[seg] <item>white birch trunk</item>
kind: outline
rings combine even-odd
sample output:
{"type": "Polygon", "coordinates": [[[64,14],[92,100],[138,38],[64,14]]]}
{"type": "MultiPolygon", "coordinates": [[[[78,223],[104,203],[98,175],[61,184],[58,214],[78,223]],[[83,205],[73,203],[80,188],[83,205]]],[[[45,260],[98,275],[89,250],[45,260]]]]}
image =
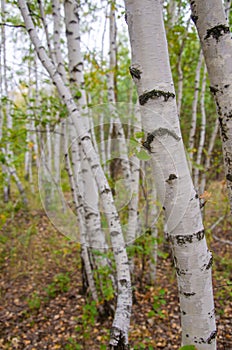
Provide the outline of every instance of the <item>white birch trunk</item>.
{"type": "MultiPolygon", "coordinates": [[[[7,140],[5,149],[2,149],[3,153],[5,156],[5,166],[2,168],[5,173],[6,179],[6,183],[4,187],[4,199],[6,202],[9,200],[10,190],[10,183],[11,177],[13,177],[24,204],[27,205],[27,200],[24,189],[22,183],[19,178],[15,167],[12,162],[13,158],[13,152],[11,148],[10,140],[7,140]]],[[[7,50],[6,41],[5,28],[3,25],[1,29],[2,40],[2,44],[3,66],[3,82],[4,94],[7,99],[9,99],[8,81],[7,72],[7,50]]],[[[12,119],[9,100],[7,100],[6,105],[6,119],[7,137],[10,138],[12,127],[13,129],[13,121],[12,119]]],[[[5,0],[1,0],[1,8],[2,22],[5,23],[5,16],[6,12],[5,7],[5,0]]]]}
{"type": "Polygon", "coordinates": [[[206,118],[205,103],[205,99],[206,79],[206,68],[204,64],[204,71],[202,83],[201,96],[200,101],[201,115],[201,119],[200,138],[197,153],[196,162],[196,166],[194,170],[194,185],[197,190],[198,194],[199,192],[199,174],[200,172],[199,167],[201,164],[202,155],[203,149],[205,143],[206,123],[206,118]]]}
{"type": "Polygon", "coordinates": [[[44,9],[42,2],[42,0],[37,0],[39,5],[40,14],[43,25],[44,30],[46,38],[47,44],[49,55],[53,62],[55,62],[55,58],[53,53],[52,48],[51,42],[48,30],[48,25],[47,23],[45,14],[44,9]]]}
{"type": "MultiPolygon", "coordinates": [[[[59,127],[60,128],[56,128],[55,133],[53,148],[54,166],[54,179],[56,186],[59,184],[60,178],[60,164],[61,156],[60,158],[61,148],[61,128],[59,127]]],[[[59,116],[60,115],[57,115],[57,120],[59,116]]]]}
{"type": "Polygon", "coordinates": [[[98,303],[98,296],[93,275],[89,258],[88,249],[86,243],[86,226],[84,218],[84,212],[83,201],[82,196],[78,192],[73,173],[69,155],[69,149],[68,145],[67,138],[66,122],[63,123],[64,137],[64,146],[65,164],[66,170],[68,174],[73,200],[78,221],[80,235],[81,251],[81,255],[84,262],[86,275],[87,277],[88,283],[93,299],[98,303]]]}
{"type": "Polygon", "coordinates": [[[61,24],[60,5],[60,1],[58,0],[52,0],[53,15],[54,25],[53,31],[54,51],[54,55],[57,66],[57,69],[63,80],[65,84],[68,84],[64,63],[61,51],[61,47],[60,28],[61,24]]]}
{"type": "Polygon", "coordinates": [[[230,28],[226,19],[222,1],[218,0],[207,1],[195,0],[194,3],[190,2],[192,13],[192,18],[196,25],[202,48],[206,64],[210,82],[210,89],[216,103],[219,122],[219,126],[222,143],[225,173],[229,195],[230,208],[232,213],[232,82],[232,66],[231,62],[232,52],[232,44],[230,28]]]}
{"type": "Polygon", "coordinates": [[[216,350],[216,331],[211,273],[212,256],[207,247],[198,199],[192,183],[182,141],[171,73],[161,5],[159,0],[151,1],[125,0],[130,39],[132,48],[132,64],[131,71],[136,84],[141,107],[142,123],[145,130],[149,133],[144,144],[152,156],[154,176],[157,180],[157,193],[160,198],[164,197],[164,208],[169,240],[172,247],[177,275],[180,301],[182,332],[182,345],[194,344],[200,350],[216,350]],[[159,167],[161,167],[164,181],[161,176],[159,167]]]}
{"type": "Polygon", "coordinates": [[[206,186],[206,180],[207,172],[209,171],[210,167],[211,158],[216,139],[218,132],[219,126],[219,122],[217,118],[210,138],[209,145],[207,151],[207,155],[204,167],[204,172],[202,175],[200,189],[200,193],[204,193],[206,186]]]}
{"type": "Polygon", "coordinates": [[[189,19],[186,25],[186,31],[181,43],[178,58],[178,64],[177,68],[178,76],[178,83],[177,102],[177,110],[180,117],[181,111],[182,102],[183,94],[183,79],[182,60],[182,56],[184,52],[184,49],[186,41],[188,34],[188,30],[190,22],[190,19],[189,19]]]}
{"type": "Polygon", "coordinates": [[[229,20],[231,9],[232,0],[224,0],[225,11],[226,17],[229,23],[229,20]]]}
{"type": "Polygon", "coordinates": [[[170,27],[173,27],[175,24],[177,16],[176,14],[176,10],[177,4],[176,0],[169,0],[167,11],[168,13],[168,23],[170,27]]]}
{"type": "Polygon", "coordinates": [[[195,81],[194,88],[194,96],[192,106],[192,117],[190,129],[189,140],[189,146],[188,144],[189,150],[189,157],[191,162],[190,164],[192,168],[193,155],[193,151],[195,142],[196,133],[197,117],[197,109],[199,92],[200,80],[200,74],[203,58],[202,51],[200,51],[200,52],[196,69],[195,81]]]}
{"type": "Polygon", "coordinates": [[[130,320],[132,300],[131,285],[128,261],[125,245],[119,219],[118,214],[113,201],[112,193],[102,168],[99,162],[99,158],[93,147],[89,136],[82,124],[78,119],[79,116],[78,109],[69,90],[62,80],[48,56],[38,37],[27,6],[25,0],[18,0],[18,5],[24,20],[28,33],[42,64],[49,74],[59,93],[60,97],[64,102],[73,121],[79,138],[84,151],[87,157],[92,170],[95,169],[95,178],[101,198],[104,210],[106,214],[117,270],[117,284],[118,290],[117,303],[117,307],[111,331],[111,336],[110,341],[111,347],[116,349],[122,344],[128,346],[128,332],[130,320]]]}
{"type": "MultiPolygon", "coordinates": [[[[69,66],[70,80],[71,86],[79,90],[81,94],[80,98],[78,98],[78,103],[81,113],[87,113],[87,104],[86,93],[83,87],[84,84],[83,67],[80,44],[80,35],[79,24],[78,7],[76,2],[72,0],[69,0],[64,2],[66,33],[68,45],[69,66]]],[[[87,228],[90,245],[93,248],[103,250],[106,248],[106,244],[103,233],[101,229],[101,218],[98,207],[99,203],[99,198],[95,181],[87,160],[83,154],[81,146],[79,150],[81,156],[79,166],[81,166],[81,171],[78,172],[78,177],[81,178],[81,182],[84,186],[82,191],[84,199],[85,217],[87,228]]],[[[85,116],[80,117],[85,120],[86,128],[91,128],[91,120],[85,116]]],[[[106,264],[106,259],[100,259],[99,262],[106,264]]],[[[97,150],[96,144],[96,140],[94,141],[95,150],[97,150]]],[[[71,146],[74,146],[74,140],[71,146]]],[[[92,137],[93,141],[94,137],[92,137]]]]}
{"type": "MultiPolygon", "coordinates": [[[[130,188],[131,198],[128,207],[129,213],[128,220],[128,224],[126,238],[128,244],[133,244],[136,238],[137,227],[138,221],[138,214],[139,192],[139,188],[140,166],[140,160],[134,155],[130,158],[131,168],[131,190],[130,188]]],[[[141,116],[139,106],[136,106],[135,109],[136,120],[135,122],[134,133],[141,131],[141,116]]],[[[134,261],[133,257],[129,259],[129,261],[131,274],[133,274],[134,268],[134,261]]]]}
{"type": "MultiPolygon", "coordinates": [[[[115,4],[111,2],[110,21],[110,37],[109,35],[110,43],[110,50],[109,54],[110,58],[109,73],[107,74],[108,82],[108,100],[110,103],[110,108],[111,114],[113,118],[110,119],[110,129],[109,138],[111,138],[113,130],[114,129],[116,139],[120,141],[118,143],[119,149],[120,161],[124,178],[125,184],[128,191],[130,190],[131,174],[130,169],[130,165],[128,157],[128,153],[124,130],[120,119],[117,113],[117,111],[114,105],[116,103],[115,88],[115,80],[117,64],[117,44],[116,40],[117,36],[117,31],[115,13],[115,4]]],[[[109,148],[111,145],[111,140],[109,140],[109,148]]]]}

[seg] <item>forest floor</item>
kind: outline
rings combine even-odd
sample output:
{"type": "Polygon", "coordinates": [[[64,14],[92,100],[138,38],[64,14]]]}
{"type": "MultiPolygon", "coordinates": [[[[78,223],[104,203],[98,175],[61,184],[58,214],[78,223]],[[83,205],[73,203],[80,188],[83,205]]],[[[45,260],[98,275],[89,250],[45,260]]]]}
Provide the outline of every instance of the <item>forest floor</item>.
{"type": "MultiPolygon", "coordinates": [[[[96,313],[96,308],[94,303],[87,301],[82,292],[82,285],[80,251],[80,246],[61,235],[52,225],[42,209],[32,207],[28,210],[22,208],[16,203],[1,209],[0,216],[1,223],[0,238],[0,349],[40,350],[44,349],[81,350],[103,350],[107,348],[112,317],[99,318],[96,313]]],[[[159,249],[161,253],[158,259],[156,282],[152,286],[147,283],[148,269],[148,261],[145,256],[142,264],[140,259],[136,259],[136,280],[134,284],[134,293],[135,299],[131,321],[130,334],[131,349],[143,350],[166,349],[178,349],[180,345],[180,323],[177,290],[175,275],[170,254],[162,254],[165,245],[160,244],[159,249]]],[[[216,197],[218,203],[217,207],[212,199],[206,206],[207,223],[206,227],[210,228],[219,217],[223,218],[213,230],[206,229],[208,244],[214,255],[213,276],[218,332],[218,350],[232,350],[232,246],[225,241],[231,239],[232,225],[231,218],[223,217],[224,207],[216,197]]],[[[216,193],[221,196],[220,191],[216,193]]]]}

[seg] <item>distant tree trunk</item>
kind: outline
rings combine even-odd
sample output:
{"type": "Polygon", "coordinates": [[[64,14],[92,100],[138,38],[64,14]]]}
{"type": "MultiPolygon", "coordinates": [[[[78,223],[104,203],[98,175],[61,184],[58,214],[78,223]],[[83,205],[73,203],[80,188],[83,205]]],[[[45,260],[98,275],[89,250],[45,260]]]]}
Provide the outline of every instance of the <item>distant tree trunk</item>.
{"type": "Polygon", "coordinates": [[[132,53],[132,66],[130,70],[137,88],[141,108],[142,122],[144,128],[148,133],[147,138],[143,144],[152,157],[154,176],[157,180],[157,192],[159,197],[164,197],[163,203],[168,234],[167,235],[172,247],[177,276],[179,292],[182,330],[182,345],[194,344],[199,350],[216,350],[216,331],[211,273],[212,256],[207,247],[198,199],[190,176],[181,135],[173,84],[171,73],[161,5],[159,0],[125,0],[126,10],[132,53]],[[160,175],[160,169],[158,163],[162,169],[163,181],[160,175]]]}
{"type": "Polygon", "coordinates": [[[199,168],[202,163],[202,155],[205,142],[206,126],[206,121],[205,100],[206,80],[206,68],[204,64],[204,71],[203,76],[201,93],[200,102],[201,116],[201,120],[200,137],[197,151],[196,164],[195,168],[194,169],[194,185],[197,190],[198,194],[199,192],[199,178],[200,170],[199,168]]]}
{"type": "Polygon", "coordinates": [[[218,119],[216,119],[214,127],[209,141],[209,145],[207,151],[206,158],[204,166],[204,171],[202,175],[200,189],[200,193],[204,193],[206,185],[206,179],[207,173],[210,169],[210,164],[213,150],[218,132],[219,127],[219,123],[218,119]]]}
{"type": "MultiPolygon", "coordinates": [[[[65,16],[66,34],[68,45],[69,68],[70,80],[70,84],[74,97],[77,91],[78,91],[77,105],[78,104],[82,120],[85,121],[87,131],[90,127],[90,119],[87,113],[88,111],[86,93],[84,86],[83,64],[80,45],[80,36],[78,6],[74,0],[66,0],[64,3],[65,16]]],[[[79,157],[79,164],[76,165],[81,168],[79,173],[77,169],[79,179],[76,179],[77,185],[81,177],[82,188],[82,194],[84,199],[83,203],[85,212],[85,220],[87,227],[89,246],[94,249],[98,249],[104,251],[106,247],[106,241],[101,226],[101,218],[99,210],[99,198],[96,183],[90,167],[86,158],[83,153],[81,144],[77,148],[77,152],[80,152],[79,157]]],[[[105,258],[98,259],[98,265],[106,265],[107,262],[105,258]]],[[[79,140],[74,137],[73,142],[71,147],[73,147],[75,142],[79,142],[79,140]]],[[[75,128],[71,134],[75,133],[75,128]]],[[[74,158],[73,161],[75,163],[74,158]]]]}
{"type": "Polygon", "coordinates": [[[232,1],[230,0],[224,0],[225,11],[226,17],[229,23],[230,11],[231,13],[231,7],[232,1]]]}
{"type": "MultiPolygon", "coordinates": [[[[7,53],[6,38],[5,27],[4,24],[1,28],[1,39],[3,62],[3,89],[6,100],[5,109],[6,126],[7,130],[6,132],[7,138],[6,147],[1,149],[4,155],[5,161],[3,168],[3,172],[5,176],[4,193],[4,198],[5,202],[9,202],[10,192],[10,183],[12,176],[24,203],[26,206],[28,202],[25,194],[24,187],[18,175],[14,163],[13,165],[13,160],[14,156],[11,145],[10,138],[13,127],[13,122],[11,112],[11,105],[9,95],[8,85],[7,68],[7,53]]],[[[1,0],[1,16],[3,24],[5,21],[6,10],[5,9],[5,0],[1,0]]]]}
{"type": "Polygon", "coordinates": [[[219,126],[222,143],[225,171],[230,204],[232,214],[232,66],[231,62],[232,52],[232,44],[230,28],[226,19],[224,8],[221,0],[213,0],[209,1],[203,0],[197,0],[190,2],[192,13],[192,18],[196,26],[204,55],[210,82],[210,90],[216,103],[219,122],[219,126]]]}
{"type": "Polygon", "coordinates": [[[196,70],[195,78],[194,91],[194,96],[192,104],[192,116],[190,129],[189,140],[189,146],[188,144],[189,151],[189,155],[191,163],[191,169],[194,156],[194,149],[196,133],[197,119],[197,109],[199,92],[200,80],[200,75],[203,58],[202,51],[200,51],[197,65],[196,70]]]}
{"type": "Polygon", "coordinates": [[[110,119],[110,130],[108,144],[109,149],[111,145],[111,140],[112,134],[114,131],[115,138],[118,142],[120,162],[125,183],[128,192],[130,188],[131,173],[130,170],[130,163],[129,163],[127,147],[123,126],[117,112],[117,109],[115,105],[116,101],[116,80],[117,58],[117,29],[116,22],[115,5],[115,1],[111,2],[110,19],[110,37],[109,35],[110,43],[110,52],[109,50],[110,62],[109,67],[110,71],[107,75],[108,83],[107,81],[108,89],[108,100],[110,103],[110,108],[112,116],[110,119]]]}

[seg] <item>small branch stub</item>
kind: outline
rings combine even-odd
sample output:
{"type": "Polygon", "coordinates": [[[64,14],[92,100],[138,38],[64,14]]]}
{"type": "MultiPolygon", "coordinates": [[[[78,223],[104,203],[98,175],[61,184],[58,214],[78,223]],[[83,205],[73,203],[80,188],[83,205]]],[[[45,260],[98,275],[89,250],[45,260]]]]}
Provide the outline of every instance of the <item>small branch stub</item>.
{"type": "Polygon", "coordinates": [[[135,78],[139,80],[141,79],[141,76],[142,72],[138,69],[134,67],[130,66],[132,67],[129,67],[130,75],[131,73],[132,78],[135,78]]]}

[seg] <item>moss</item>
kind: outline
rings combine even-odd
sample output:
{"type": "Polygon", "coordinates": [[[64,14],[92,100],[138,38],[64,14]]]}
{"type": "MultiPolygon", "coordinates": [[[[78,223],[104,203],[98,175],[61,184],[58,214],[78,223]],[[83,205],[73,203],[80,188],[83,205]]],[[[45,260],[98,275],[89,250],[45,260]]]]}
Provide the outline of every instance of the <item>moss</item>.
{"type": "Polygon", "coordinates": [[[207,33],[204,39],[206,40],[207,39],[211,37],[213,37],[218,42],[220,37],[226,34],[230,33],[230,31],[229,27],[223,24],[221,24],[207,30],[207,33]]]}
{"type": "Polygon", "coordinates": [[[167,92],[159,90],[153,89],[153,90],[146,92],[139,96],[139,99],[140,105],[145,105],[149,99],[151,99],[163,97],[165,102],[168,101],[169,98],[175,98],[175,94],[168,91],[167,92]]]}

